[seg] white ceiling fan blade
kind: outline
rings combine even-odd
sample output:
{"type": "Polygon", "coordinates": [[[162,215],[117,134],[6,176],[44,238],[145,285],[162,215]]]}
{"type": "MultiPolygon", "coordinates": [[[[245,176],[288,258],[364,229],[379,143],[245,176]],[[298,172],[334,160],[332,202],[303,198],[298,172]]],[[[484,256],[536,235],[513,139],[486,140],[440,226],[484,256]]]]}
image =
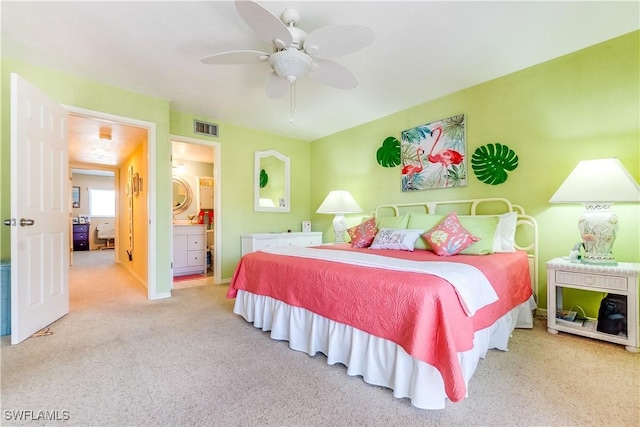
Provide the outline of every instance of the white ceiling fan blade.
{"type": "Polygon", "coordinates": [[[286,79],[277,75],[274,71],[268,77],[265,86],[266,92],[269,98],[277,98],[281,97],[290,89],[291,83],[286,79]]]}
{"type": "Polygon", "coordinates": [[[292,43],[292,38],[291,34],[284,23],[276,16],[259,4],[253,1],[237,0],[235,2],[237,10],[249,27],[263,40],[280,48],[288,46],[292,43]]]}
{"type": "Polygon", "coordinates": [[[317,65],[316,70],[309,71],[308,75],[313,79],[323,84],[340,89],[352,89],[357,87],[358,83],[357,79],[352,72],[347,69],[343,66],[333,61],[327,60],[321,60],[319,59],[314,61],[317,65]]]}
{"type": "Polygon", "coordinates": [[[306,53],[315,57],[324,58],[338,56],[354,52],[363,48],[372,43],[375,39],[375,33],[371,28],[358,25],[336,25],[321,28],[311,32],[304,42],[304,48],[306,53]]]}
{"type": "Polygon", "coordinates": [[[238,51],[232,51],[219,53],[208,56],[201,59],[201,62],[207,64],[240,64],[262,62],[266,61],[269,58],[270,54],[264,52],[252,50],[242,50],[238,51]]]}

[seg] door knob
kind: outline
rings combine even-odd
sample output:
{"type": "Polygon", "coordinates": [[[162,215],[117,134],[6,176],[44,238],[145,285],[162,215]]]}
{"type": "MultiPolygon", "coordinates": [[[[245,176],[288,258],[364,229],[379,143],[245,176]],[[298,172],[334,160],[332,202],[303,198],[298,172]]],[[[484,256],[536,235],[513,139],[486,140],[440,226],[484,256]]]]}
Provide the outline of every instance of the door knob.
{"type": "Polygon", "coordinates": [[[7,226],[11,226],[16,224],[15,218],[12,218],[4,220],[3,224],[7,226]]]}
{"type": "Polygon", "coordinates": [[[25,226],[31,226],[35,223],[33,219],[29,219],[21,218],[20,221],[20,226],[24,227],[25,226]]]}

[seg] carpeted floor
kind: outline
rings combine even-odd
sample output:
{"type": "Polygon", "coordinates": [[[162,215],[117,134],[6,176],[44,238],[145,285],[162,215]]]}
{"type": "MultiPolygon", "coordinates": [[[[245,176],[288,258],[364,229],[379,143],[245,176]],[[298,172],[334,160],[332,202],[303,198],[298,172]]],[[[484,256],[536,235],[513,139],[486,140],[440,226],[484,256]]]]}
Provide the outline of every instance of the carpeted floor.
{"type": "Polygon", "coordinates": [[[31,338],[13,347],[6,336],[2,338],[1,393],[2,425],[126,426],[149,425],[211,425],[230,426],[283,425],[384,425],[511,426],[518,425],[635,426],[640,424],[640,355],[627,352],[621,346],[566,334],[548,335],[543,320],[537,320],[534,330],[515,330],[508,352],[490,351],[469,383],[469,397],[438,412],[414,409],[406,399],[394,399],[390,390],[365,384],[360,377],[348,377],[343,365],[328,366],[323,355],[310,356],[289,349],[286,342],[278,342],[232,313],[233,301],[225,298],[227,286],[209,285],[174,290],[172,299],[148,302],[145,291],[127,273],[124,268],[109,262],[85,265],[77,260],[71,272],[71,312],[50,327],[52,335],[31,338]],[[16,421],[16,415],[48,411],[69,419],[62,421],[16,421]]]}

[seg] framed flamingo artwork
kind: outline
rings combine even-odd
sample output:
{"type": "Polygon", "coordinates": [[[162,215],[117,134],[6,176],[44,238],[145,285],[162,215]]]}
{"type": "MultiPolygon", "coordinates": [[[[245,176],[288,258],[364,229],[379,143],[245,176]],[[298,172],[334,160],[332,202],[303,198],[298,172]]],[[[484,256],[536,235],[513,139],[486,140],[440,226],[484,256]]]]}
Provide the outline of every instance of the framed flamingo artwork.
{"type": "Polygon", "coordinates": [[[402,192],[467,186],[465,124],[465,115],[461,114],[401,131],[402,192]]]}

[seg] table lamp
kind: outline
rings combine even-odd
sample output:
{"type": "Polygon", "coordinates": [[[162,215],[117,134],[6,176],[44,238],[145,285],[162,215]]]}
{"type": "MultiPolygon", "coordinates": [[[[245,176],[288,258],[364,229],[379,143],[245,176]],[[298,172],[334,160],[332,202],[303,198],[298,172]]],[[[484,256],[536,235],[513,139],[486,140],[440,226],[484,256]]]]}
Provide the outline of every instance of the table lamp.
{"type": "Polygon", "coordinates": [[[580,161],[551,198],[549,203],[583,203],[586,209],[579,220],[578,226],[585,250],[582,262],[587,264],[608,265],[618,265],[611,251],[619,226],[617,217],[611,209],[611,205],[615,202],[640,202],[640,188],[638,184],[617,158],[600,159],[580,161]]]}
{"type": "Polygon", "coordinates": [[[363,212],[353,197],[348,191],[342,190],[330,191],[316,212],[316,213],[327,214],[335,214],[333,221],[333,225],[336,243],[341,243],[345,242],[345,234],[347,227],[346,220],[343,214],[350,213],[356,213],[363,212]]]}

